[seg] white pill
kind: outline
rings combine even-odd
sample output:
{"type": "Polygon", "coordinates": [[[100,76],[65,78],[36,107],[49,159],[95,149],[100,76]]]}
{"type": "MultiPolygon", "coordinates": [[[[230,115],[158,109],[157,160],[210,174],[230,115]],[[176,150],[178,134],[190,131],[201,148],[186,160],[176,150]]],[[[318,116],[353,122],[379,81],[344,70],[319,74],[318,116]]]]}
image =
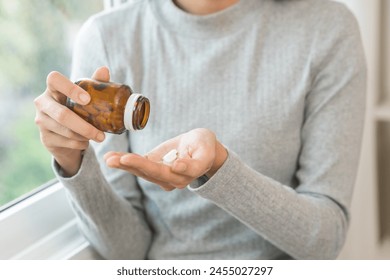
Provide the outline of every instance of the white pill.
{"type": "Polygon", "coordinates": [[[177,158],[178,154],[178,151],[175,149],[172,150],[165,155],[162,159],[163,163],[167,165],[171,165],[177,158]]]}

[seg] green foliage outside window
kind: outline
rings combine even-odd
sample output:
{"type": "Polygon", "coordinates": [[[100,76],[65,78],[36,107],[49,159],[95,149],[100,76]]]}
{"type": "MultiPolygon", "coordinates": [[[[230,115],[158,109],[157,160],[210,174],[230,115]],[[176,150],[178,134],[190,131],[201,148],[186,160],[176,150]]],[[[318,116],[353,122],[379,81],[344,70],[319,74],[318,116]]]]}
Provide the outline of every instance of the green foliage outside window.
{"type": "Polygon", "coordinates": [[[80,26],[89,16],[103,9],[103,0],[93,0],[0,0],[0,134],[0,206],[43,184],[54,177],[51,167],[51,156],[40,143],[39,132],[34,123],[35,113],[33,100],[45,90],[45,82],[47,74],[53,70],[57,70],[69,76],[71,61],[71,51],[75,37],[80,26]]]}

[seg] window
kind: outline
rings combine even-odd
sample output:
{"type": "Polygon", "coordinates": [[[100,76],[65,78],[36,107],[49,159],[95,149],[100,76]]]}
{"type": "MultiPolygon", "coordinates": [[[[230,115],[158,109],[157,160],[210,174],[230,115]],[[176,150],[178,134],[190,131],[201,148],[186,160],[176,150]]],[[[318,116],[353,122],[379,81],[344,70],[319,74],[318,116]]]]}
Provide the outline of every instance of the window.
{"type": "Polygon", "coordinates": [[[389,50],[390,44],[390,29],[388,28],[390,23],[390,5],[389,1],[380,1],[381,13],[381,42],[380,53],[381,57],[380,74],[380,79],[379,92],[376,98],[375,114],[376,120],[376,137],[377,145],[376,150],[377,169],[378,192],[379,201],[380,239],[381,241],[390,243],[390,204],[389,206],[390,193],[389,189],[390,183],[389,167],[390,163],[390,94],[390,83],[389,79],[390,71],[390,54],[389,50]]]}
{"type": "Polygon", "coordinates": [[[51,157],[40,142],[39,132],[34,123],[35,111],[32,100],[45,90],[46,75],[53,70],[57,70],[69,76],[71,60],[71,50],[78,30],[83,22],[91,15],[103,9],[103,1],[89,0],[80,1],[74,0],[48,0],[44,1],[28,0],[0,0],[0,107],[0,208],[54,178],[51,168],[51,157]]]}

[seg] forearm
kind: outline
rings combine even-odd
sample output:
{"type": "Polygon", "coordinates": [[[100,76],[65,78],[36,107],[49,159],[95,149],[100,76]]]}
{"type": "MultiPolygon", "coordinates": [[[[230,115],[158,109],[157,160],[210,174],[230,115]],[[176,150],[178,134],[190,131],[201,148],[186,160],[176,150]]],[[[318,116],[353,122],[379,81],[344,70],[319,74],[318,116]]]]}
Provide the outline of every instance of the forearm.
{"type": "Polygon", "coordinates": [[[74,150],[71,155],[69,154],[58,155],[54,156],[54,159],[60,168],[62,172],[62,176],[67,177],[71,177],[75,175],[78,171],[80,167],[82,159],[82,152],[78,150],[74,150]]]}
{"type": "Polygon", "coordinates": [[[191,190],[203,197],[213,202],[234,216],[267,240],[296,259],[312,259],[335,258],[339,252],[343,244],[347,228],[347,220],[342,208],[330,199],[319,194],[299,193],[295,190],[257,172],[246,165],[233,153],[229,151],[229,158],[214,177],[201,186],[191,184],[191,190]]]}
{"type": "MultiPolygon", "coordinates": [[[[118,195],[108,183],[101,172],[92,148],[91,147],[86,150],[80,170],[75,176],[68,178],[63,177],[56,172],[59,179],[68,191],[72,206],[79,219],[81,228],[86,237],[99,252],[104,257],[108,259],[143,259],[149,246],[151,233],[143,217],[142,208],[133,205],[124,198],[118,195]]],[[[54,171],[58,171],[58,166],[55,165],[54,171]]]]}

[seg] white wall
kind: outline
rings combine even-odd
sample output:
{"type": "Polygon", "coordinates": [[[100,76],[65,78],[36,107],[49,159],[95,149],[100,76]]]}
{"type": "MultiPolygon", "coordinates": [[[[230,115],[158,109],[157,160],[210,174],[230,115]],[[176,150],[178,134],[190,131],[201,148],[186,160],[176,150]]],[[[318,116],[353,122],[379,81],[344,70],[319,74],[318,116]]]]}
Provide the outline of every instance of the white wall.
{"type": "Polygon", "coordinates": [[[376,174],[376,147],[375,122],[374,113],[376,101],[379,94],[379,89],[380,51],[380,0],[339,0],[347,5],[353,12],[358,19],[362,34],[366,55],[368,68],[367,111],[367,115],[361,160],[352,206],[352,219],[349,232],[345,246],[340,256],[341,259],[390,259],[390,244],[380,244],[379,239],[378,193],[376,174]]]}

